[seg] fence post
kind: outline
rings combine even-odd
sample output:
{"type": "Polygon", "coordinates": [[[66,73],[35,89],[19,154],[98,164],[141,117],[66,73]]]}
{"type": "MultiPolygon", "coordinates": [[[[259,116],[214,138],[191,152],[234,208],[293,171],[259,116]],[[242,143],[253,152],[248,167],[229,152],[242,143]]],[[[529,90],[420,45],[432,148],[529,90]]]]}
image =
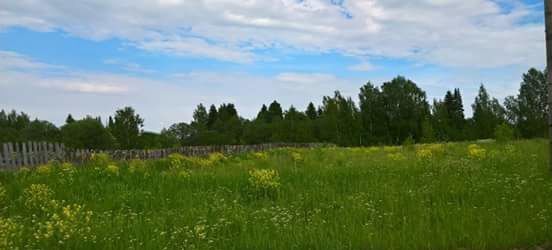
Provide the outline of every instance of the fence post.
{"type": "Polygon", "coordinates": [[[7,150],[7,154],[9,161],[10,162],[8,167],[10,168],[15,167],[16,164],[15,161],[13,154],[13,147],[12,143],[8,143],[6,144],[7,150]]]}
{"type": "Polygon", "coordinates": [[[24,166],[28,166],[29,165],[28,158],[27,144],[28,143],[24,142],[22,143],[21,144],[21,148],[22,152],[21,150],[23,157],[23,164],[24,166]]]}

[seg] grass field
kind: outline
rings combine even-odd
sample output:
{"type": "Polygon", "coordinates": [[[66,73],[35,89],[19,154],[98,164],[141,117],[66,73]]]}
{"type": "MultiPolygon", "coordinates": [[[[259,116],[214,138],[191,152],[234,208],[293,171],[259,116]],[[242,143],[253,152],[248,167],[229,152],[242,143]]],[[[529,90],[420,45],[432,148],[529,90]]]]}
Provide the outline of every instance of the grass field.
{"type": "Polygon", "coordinates": [[[541,245],[552,241],[552,175],[547,167],[547,144],[543,139],[505,144],[485,143],[434,144],[405,147],[283,149],[262,153],[234,156],[213,155],[203,160],[172,155],[166,160],[150,161],[113,162],[103,155],[97,155],[92,162],[83,166],[54,163],[34,169],[0,173],[0,249],[515,249],[541,245]]]}

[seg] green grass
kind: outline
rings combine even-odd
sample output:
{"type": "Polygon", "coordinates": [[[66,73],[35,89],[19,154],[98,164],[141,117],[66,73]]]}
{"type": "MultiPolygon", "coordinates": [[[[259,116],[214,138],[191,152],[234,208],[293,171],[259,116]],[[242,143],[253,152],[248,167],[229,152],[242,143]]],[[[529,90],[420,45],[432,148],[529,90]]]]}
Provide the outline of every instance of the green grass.
{"type": "Polygon", "coordinates": [[[331,148],[302,150],[284,149],[263,153],[202,160],[174,156],[169,159],[142,163],[111,162],[100,157],[87,165],[74,167],[67,165],[51,164],[35,171],[0,172],[0,249],[173,249],[510,249],[540,245],[552,241],[552,174],[547,167],[547,144],[543,139],[505,144],[483,143],[476,147],[466,143],[418,146],[406,148],[331,148]],[[259,171],[256,180],[251,175],[253,169],[273,169],[277,175],[259,171]]]}

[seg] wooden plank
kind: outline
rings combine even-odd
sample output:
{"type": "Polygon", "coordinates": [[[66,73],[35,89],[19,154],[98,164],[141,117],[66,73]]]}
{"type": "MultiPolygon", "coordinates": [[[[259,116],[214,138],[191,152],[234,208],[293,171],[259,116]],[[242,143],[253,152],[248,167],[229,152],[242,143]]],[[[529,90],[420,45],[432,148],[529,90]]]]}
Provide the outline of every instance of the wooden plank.
{"type": "Polygon", "coordinates": [[[12,157],[14,161],[13,168],[18,168],[19,166],[19,157],[18,153],[19,153],[17,149],[18,147],[18,143],[16,142],[11,144],[11,149],[10,147],[12,157]]]}
{"type": "Polygon", "coordinates": [[[33,155],[34,165],[38,165],[42,164],[40,162],[38,146],[37,142],[33,141],[32,144],[33,151],[33,155]]]}
{"type": "Polygon", "coordinates": [[[48,161],[57,160],[55,156],[55,151],[52,143],[50,142],[48,142],[47,145],[48,150],[47,151],[47,155],[48,161]]]}
{"type": "Polygon", "coordinates": [[[44,143],[42,142],[38,142],[38,150],[39,154],[38,155],[40,159],[40,164],[47,164],[47,160],[45,156],[45,150],[44,143]]]}
{"type": "Polygon", "coordinates": [[[41,142],[42,147],[43,151],[42,156],[43,154],[44,161],[46,165],[49,161],[48,154],[48,150],[47,143],[45,142],[41,142]]]}
{"type": "Polygon", "coordinates": [[[12,153],[13,155],[13,147],[12,143],[7,143],[7,154],[9,161],[8,168],[12,168],[15,167],[15,163],[12,153]]]}
{"type": "Polygon", "coordinates": [[[26,147],[28,151],[28,158],[29,164],[30,166],[34,166],[35,164],[34,165],[33,151],[32,146],[32,142],[26,142],[26,147]]]}
{"type": "Polygon", "coordinates": [[[11,162],[11,158],[9,150],[9,146],[8,143],[4,143],[3,146],[4,157],[5,157],[6,168],[10,168],[12,163],[11,162]]]}
{"type": "Polygon", "coordinates": [[[21,146],[22,146],[21,150],[23,158],[23,165],[25,166],[29,166],[28,156],[27,143],[25,142],[23,142],[21,146]]]}

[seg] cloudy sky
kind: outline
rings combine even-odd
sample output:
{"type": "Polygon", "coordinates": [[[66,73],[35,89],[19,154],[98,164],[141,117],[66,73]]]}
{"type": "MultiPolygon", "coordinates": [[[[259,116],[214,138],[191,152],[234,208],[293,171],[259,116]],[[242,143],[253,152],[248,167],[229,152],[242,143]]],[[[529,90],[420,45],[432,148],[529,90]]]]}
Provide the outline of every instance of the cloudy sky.
{"type": "Polygon", "coordinates": [[[480,83],[484,83],[493,96],[500,98],[516,93],[523,72],[532,66],[543,70],[545,63],[543,2],[536,0],[292,0],[0,0],[0,109],[15,109],[61,125],[69,112],[79,118],[87,114],[106,117],[122,106],[133,106],[145,119],[146,129],[156,131],[177,121],[189,121],[197,103],[212,104],[235,103],[241,116],[252,119],[263,103],[276,99],[286,107],[293,105],[302,109],[311,101],[319,104],[323,95],[331,95],[335,89],[357,100],[358,89],[368,80],[378,85],[398,75],[406,76],[426,90],[429,98],[441,98],[446,90],[456,87],[462,89],[467,115],[471,114],[471,104],[480,83]]]}

